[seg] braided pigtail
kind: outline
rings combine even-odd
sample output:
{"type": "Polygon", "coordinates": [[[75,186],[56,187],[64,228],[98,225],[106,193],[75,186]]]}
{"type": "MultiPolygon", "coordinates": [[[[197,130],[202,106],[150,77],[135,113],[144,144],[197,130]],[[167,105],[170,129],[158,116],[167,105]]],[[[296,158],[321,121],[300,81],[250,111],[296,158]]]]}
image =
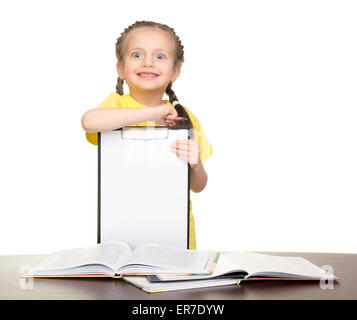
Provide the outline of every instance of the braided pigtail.
{"type": "Polygon", "coordinates": [[[173,103],[175,102],[174,106],[176,110],[179,117],[184,117],[188,119],[186,120],[178,121],[179,126],[180,125],[187,126],[190,128],[193,128],[193,126],[190,118],[188,114],[182,105],[180,104],[178,99],[175,93],[172,88],[172,83],[171,80],[167,87],[165,93],[168,95],[170,103],[174,104],[173,103]]]}
{"type": "Polygon", "coordinates": [[[123,88],[124,80],[119,77],[118,76],[116,88],[116,93],[120,94],[118,95],[122,95],[124,94],[123,92],[123,88]]]}

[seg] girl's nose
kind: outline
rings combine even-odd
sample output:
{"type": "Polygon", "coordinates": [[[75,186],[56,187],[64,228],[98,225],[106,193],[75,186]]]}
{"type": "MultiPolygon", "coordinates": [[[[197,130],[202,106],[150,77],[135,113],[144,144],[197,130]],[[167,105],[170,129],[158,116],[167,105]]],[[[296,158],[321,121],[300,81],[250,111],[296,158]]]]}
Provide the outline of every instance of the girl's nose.
{"type": "Polygon", "coordinates": [[[152,66],[154,62],[153,61],[153,57],[149,56],[150,55],[146,55],[143,60],[143,66],[152,66]]]}

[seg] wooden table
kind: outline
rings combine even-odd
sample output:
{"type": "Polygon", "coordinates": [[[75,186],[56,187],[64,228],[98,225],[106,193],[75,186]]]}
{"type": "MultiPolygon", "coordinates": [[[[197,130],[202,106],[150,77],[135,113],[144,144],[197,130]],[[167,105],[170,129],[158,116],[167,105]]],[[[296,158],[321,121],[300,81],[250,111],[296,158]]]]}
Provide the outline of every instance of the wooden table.
{"type": "Polygon", "coordinates": [[[330,265],[333,269],[333,273],[342,279],[333,283],[333,289],[321,289],[319,281],[272,281],[246,282],[236,286],[217,287],[149,294],[121,280],[108,278],[51,278],[33,279],[32,282],[20,277],[21,268],[25,265],[34,266],[44,259],[45,255],[28,255],[0,256],[0,299],[4,300],[21,299],[69,300],[73,299],[88,300],[117,300],[205,300],[310,300],[314,299],[323,300],[357,300],[357,254],[321,253],[290,253],[262,252],[268,254],[286,256],[300,256],[305,258],[320,267],[330,265]]]}

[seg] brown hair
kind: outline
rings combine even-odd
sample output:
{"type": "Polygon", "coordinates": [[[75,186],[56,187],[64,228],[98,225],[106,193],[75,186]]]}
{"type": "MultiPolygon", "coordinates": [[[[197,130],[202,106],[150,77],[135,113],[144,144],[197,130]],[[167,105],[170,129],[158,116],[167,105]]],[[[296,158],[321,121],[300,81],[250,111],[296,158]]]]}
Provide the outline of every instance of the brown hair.
{"type": "MultiPolygon", "coordinates": [[[[117,40],[116,42],[115,49],[116,56],[119,63],[123,63],[124,59],[126,40],[128,35],[130,31],[141,27],[145,27],[158,28],[169,33],[171,36],[175,44],[174,61],[174,67],[180,66],[184,61],[184,53],[183,46],[179,38],[176,34],[174,30],[167,25],[151,21],[137,21],[125,29],[117,40]]],[[[178,122],[179,125],[183,125],[188,126],[192,129],[192,123],[188,114],[184,108],[181,104],[175,104],[175,108],[178,114],[178,116],[187,118],[187,121],[182,121],[178,122]]],[[[172,84],[171,80],[165,91],[169,98],[170,103],[173,103],[175,101],[179,101],[175,93],[172,88],[172,84]]],[[[124,80],[119,77],[118,78],[116,87],[116,91],[119,95],[123,95],[123,88],[124,80]]]]}

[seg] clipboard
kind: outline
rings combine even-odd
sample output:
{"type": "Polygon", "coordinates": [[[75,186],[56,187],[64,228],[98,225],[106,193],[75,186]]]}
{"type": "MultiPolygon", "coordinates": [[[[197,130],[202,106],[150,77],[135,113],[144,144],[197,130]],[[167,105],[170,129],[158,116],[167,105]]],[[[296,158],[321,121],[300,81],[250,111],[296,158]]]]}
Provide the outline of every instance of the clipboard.
{"type": "Polygon", "coordinates": [[[123,128],[105,132],[98,132],[98,222],[97,239],[98,243],[118,240],[126,243],[133,249],[142,244],[157,244],[185,249],[189,249],[190,195],[190,165],[171,151],[170,146],[174,140],[191,138],[190,128],[185,126],[157,126],[151,127],[137,126],[123,128]]]}

